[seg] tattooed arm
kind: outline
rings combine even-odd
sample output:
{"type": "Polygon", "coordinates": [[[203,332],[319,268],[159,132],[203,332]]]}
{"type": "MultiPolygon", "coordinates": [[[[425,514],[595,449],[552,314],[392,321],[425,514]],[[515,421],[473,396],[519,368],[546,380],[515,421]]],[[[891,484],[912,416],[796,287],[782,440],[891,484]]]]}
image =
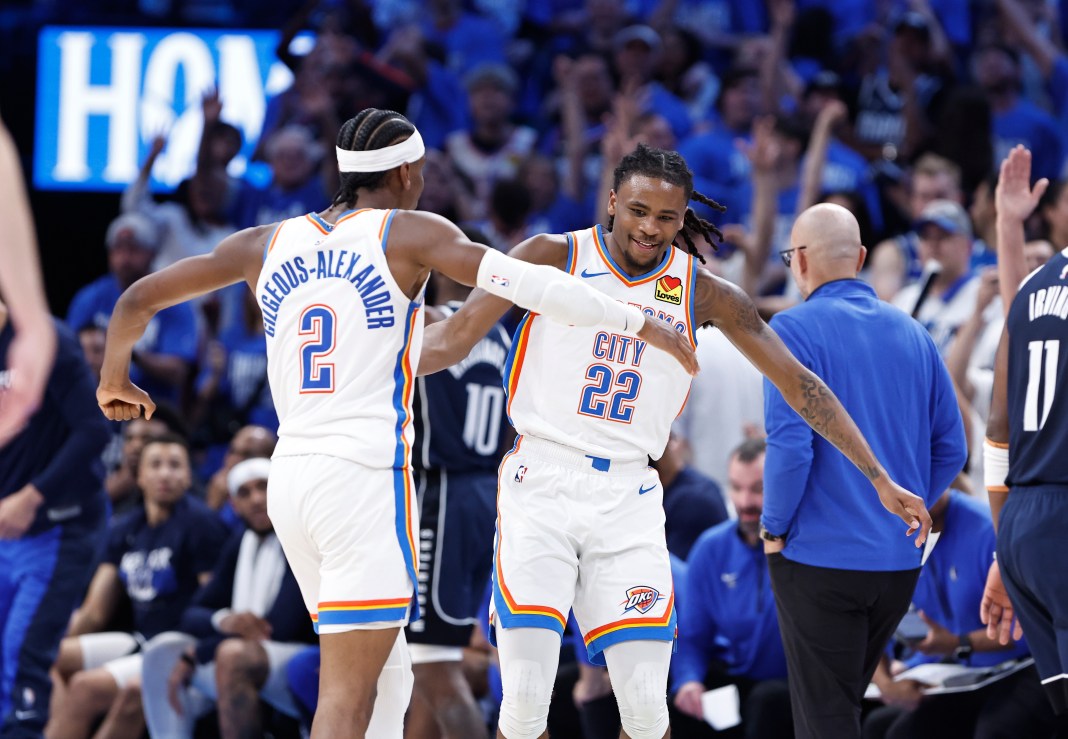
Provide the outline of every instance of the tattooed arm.
{"type": "MultiPolygon", "coordinates": [[[[908,524],[910,534],[918,528],[917,546],[921,546],[930,528],[931,519],[921,499],[905,490],[891,480],[852,419],[833,393],[819,377],[797,360],[773,330],[759,317],[752,302],[741,289],[702,270],[699,275],[695,296],[695,310],[697,323],[714,323],[782,395],[791,408],[814,430],[839,449],[873,483],[884,506],[908,524]]],[[[810,460],[794,471],[806,480],[811,457],[811,436],[806,445],[803,438],[790,439],[791,448],[802,444],[810,460]]],[[[774,534],[786,532],[771,530],[774,534]]]]}

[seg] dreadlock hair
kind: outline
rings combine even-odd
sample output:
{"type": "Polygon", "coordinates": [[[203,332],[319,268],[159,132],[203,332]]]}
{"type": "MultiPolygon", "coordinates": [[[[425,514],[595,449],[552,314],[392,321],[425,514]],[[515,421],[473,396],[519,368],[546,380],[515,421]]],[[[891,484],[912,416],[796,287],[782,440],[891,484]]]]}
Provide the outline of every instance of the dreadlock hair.
{"type": "MultiPolygon", "coordinates": [[[[339,130],[336,143],[339,148],[351,151],[369,151],[383,148],[408,137],[416,131],[415,126],[402,114],[389,110],[366,108],[343,124],[339,130]]],[[[332,205],[344,204],[351,207],[355,205],[360,188],[375,189],[385,178],[388,170],[379,172],[341,172],[339,176],[340,187],[333,200],[332,205]]]]}
{"type": "MultiPolygon", "coordinates": [[[[693,200],[720,212],[726,211],[726,207],[693,188],[693,175],[682,156],[676,152],[653,148],[639,143],[636,150],[624,156],[614,171],[613,188],[617,193],[622,182],[635,175],[643,175],[662,180],[682,188],[686,194],[686,201],[693,200]]],[[[698,251],[690,232],[700,233],[715,252],[718,248],[712,237],[723,240],[722,232],[712,223],[699,217],[692,208],[687,207],[683,221],[683,227],[678,234],[686,244],[688,253],[705,263],[705,259],[698,251]]],[[[615,216],[609,216],[607,227],[612,230],[615,216]]]]}

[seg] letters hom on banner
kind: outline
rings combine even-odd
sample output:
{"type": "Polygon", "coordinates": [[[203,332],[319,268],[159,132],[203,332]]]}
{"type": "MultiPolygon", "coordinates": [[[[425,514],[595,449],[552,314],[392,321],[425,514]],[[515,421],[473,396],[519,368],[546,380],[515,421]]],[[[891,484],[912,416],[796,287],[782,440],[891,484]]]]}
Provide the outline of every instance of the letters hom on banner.
{"type": "MultiPolygon", "coordinates": [[[[245,141],[244,149],[232,164],[231,174],[241,175],[260,135],[269,99],[291,85],[292,73],[275,56],[279,31],[72,27],[45,27],[40,33],[33,185],[41,189],[86,190],[120,190],[133,180],[153,138],[162,131],[168,134],[168,144],[152,172],[155,189],[171,189],[193,172],[202,125],[201,98],[204,91],[217,86],[224,107],[223,119],[240,129],[245,141]]],[[[305,53],[313,44],[313,36],[304,33],[294,41],[293,53],[305,53]]]]}

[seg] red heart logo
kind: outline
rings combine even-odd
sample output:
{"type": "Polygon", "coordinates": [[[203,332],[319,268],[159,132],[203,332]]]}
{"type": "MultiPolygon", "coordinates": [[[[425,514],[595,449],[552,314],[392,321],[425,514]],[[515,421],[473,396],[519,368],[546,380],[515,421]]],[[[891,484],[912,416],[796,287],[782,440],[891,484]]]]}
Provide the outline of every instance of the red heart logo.
{"type": "Polygon", "coordinates": [[[673,276],[664,276],[660,281],[663,288],[667,291],[671,292],[678,288],[681,284],[681,279],[673,276]]]}

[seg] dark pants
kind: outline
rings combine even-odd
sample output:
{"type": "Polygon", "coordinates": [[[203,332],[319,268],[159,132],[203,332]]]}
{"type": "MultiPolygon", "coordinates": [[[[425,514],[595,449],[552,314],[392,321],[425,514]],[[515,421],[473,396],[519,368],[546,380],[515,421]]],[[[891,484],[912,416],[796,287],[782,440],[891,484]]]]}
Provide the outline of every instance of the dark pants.
{"type": "Polygon", "coordinates": [[[908,609],[920,570],[876,572],[835,569],[805,565],[786,559],[781,553],[768,556],[770,575],[787,662],[794,727],[796,739],[858,739],[861,735],[861,701],[881,656],[895,628],[908,609]]]}
{"type": "Polygon", "coordinates": [[[1068,720],[1068,569],[1064,565],[1064,539],[1068,526],[1068,487],[1049,485],[1013,489],[1001,513],[997,541],[997,552],[999,567],[1006,589],[1025,634],[1049,700],[1055,712],[1068,720]]]}
{"type": "Polygon", "coordinates": [[[870,713],[864,723],[864,739],[1014,739],[1018,737],[1049,737],[1054,730],[1054,715],[1044,696],[1036,671],[1033,667],[1018,672],[979,690],[960,693],[933,696],[924,699],[916,710],[910,712],[900,708],[883,706],[870,713]]]}
{"type": "Polygon", "coordinates": [[[0,686],[0,737],[39,737],[47,720],[51,689],[49,670],[55,659],[59,643],[67,627],[71,613],[83,597],[94,568],[104,521],[102,515],[98,521],[58,525],[40,534],[15,540],[0,541],[0,648],[2,652],[2,682],[0,686]]]}

